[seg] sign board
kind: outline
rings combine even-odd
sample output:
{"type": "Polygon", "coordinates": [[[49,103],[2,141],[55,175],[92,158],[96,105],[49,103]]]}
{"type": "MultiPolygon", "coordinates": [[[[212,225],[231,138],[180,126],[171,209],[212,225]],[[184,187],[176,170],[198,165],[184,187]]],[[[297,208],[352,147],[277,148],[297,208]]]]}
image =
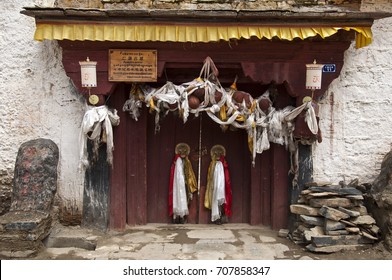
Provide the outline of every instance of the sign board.
{"type": "Polygon", "coordinates": [[[325,64],[323,67],[323,72],[330,73],[335,73],[336,71],[336,64],[325,64]]]}
{"type": "Polygon", "coordinates": [[[116,82],[157,82],[157,50],[131,49],[109,49],[109,81],[116,82]]]}

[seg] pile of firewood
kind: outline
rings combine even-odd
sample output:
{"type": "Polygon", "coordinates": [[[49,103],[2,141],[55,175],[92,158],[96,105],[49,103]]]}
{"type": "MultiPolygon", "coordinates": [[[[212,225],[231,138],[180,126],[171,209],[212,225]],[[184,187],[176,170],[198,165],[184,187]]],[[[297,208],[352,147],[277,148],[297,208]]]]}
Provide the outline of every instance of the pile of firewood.
{"type": "Polygon", "coordinates": [[[333,185],[326,183],[309,183],[301,193],[297,204],[291,204],[290,209],[291,213],[296,214],[297,220],[295,228],[288,236],[296,243],[305,245],[308,250],[314,252],[330,253],[345,250],[353,250],[373,243],[379,240],[380,236],[380,230],[372,216],[368,213],[367,209],[364,205],[364,194],[366,194],[366,185],[359,185],[357,179],[347,185],[343,183],[339,185],[333,185]]]}

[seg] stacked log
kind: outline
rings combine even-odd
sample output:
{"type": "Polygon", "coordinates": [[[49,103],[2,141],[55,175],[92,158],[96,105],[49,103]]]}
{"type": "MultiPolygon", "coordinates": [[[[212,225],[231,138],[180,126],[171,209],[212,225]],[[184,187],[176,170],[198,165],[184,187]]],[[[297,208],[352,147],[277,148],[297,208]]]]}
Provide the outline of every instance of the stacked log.
{"type": "Polygon", "coordinates": [[[366,189],[364,185],[358,185],[358,181],[356,180],[347,185],[342,183],[339,185],[334,185],[326,183],[313,183],[307,184],[306,188],[301,193],[297,204],[291,204],[290,209],[291,213],[295,214],[297,218],[295,229],[289,235],[292,240],[296,243],[305,245],[308,250],[313,252],[330,253],[345,250],[353,250],[373,243],[379,240],[380,236],[380,230],[374,219],[368,212],[364,204],[364,195],[366,195],[366,189]]]}

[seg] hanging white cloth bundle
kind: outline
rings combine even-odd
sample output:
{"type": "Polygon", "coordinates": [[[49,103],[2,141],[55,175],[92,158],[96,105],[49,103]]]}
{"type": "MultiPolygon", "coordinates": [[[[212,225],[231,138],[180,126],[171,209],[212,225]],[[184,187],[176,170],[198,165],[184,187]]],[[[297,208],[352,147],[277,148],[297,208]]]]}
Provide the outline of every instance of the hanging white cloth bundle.
{"type": "Polygon", "coordinates": [[[137,98],[134,94],[130,93],[129,95],[129,99],[127,100],[126,101],[123,106],[123,111],[125,112],[129,112],[129,113],[134,120],[138,121],[138,119],[140,115],[140,111],[139,111],[142,107],[142,101],[137,99],[137,98]]]}
{"type": "Polygon", "coordinates": [[[217,220],[221,217],[221,214],[219,209],[221,205],[225,204],[225,178],[223,165],[221,161],[217,161],[215,166],[214,173],[213,182],[214,180],[214,187],[212,196],[211,215],[211,221],[213,222],[217,220]]]}
{"type": "Polygon", "coordinates": [[[185,183],[184,166],[183,159],[180,157],[176,160],[175,167],[173,185],[173,218],[179,217],[183,217],[189,214],[189,212],[187,204],[187,195],[185,183]]]}
{"type": "Polygon", "coordinates": [[[93,141],[94,145],[93,149],[95,154],[97,153],[101,139],[101,134],[103,130],[106,134],[107,156],[107,161],[111,166],[113,158],[112,154],[114,147],[112,126],[116,126],[119,125],[120,119],[115,108],[113,111],[109,110],[107,106],[103,105],[104,106],[94,107],[88,106],[88,109],[85,114],[82,121],[80,134],[79,138],[80,144],[80,167],[81,169],[85,168],[89,166],[87,146],[87,140],[89,139],[93,141]]]}

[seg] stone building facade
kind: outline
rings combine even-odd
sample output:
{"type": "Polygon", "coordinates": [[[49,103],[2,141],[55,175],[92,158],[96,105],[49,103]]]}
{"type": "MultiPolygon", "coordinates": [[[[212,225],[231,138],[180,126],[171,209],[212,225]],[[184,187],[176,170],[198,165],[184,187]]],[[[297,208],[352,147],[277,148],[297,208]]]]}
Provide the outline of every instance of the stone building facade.
{"type": "MultiPolygon", "coordinates": [[[[0,213],[4,213],[8,210],[16,155],[19,147],[23,142],[37,138],[50,138],[57,144],[60,150],[57,202],[57,207],[67,215],[80,214],[83,202],[84,174],[79,171],[79,131],[85,108],[84,102],[64,70],[62,63],[62,50],[56,41],[37,42],[33,40],[35,26],[34,19],[20,14],[22,8],[36,5],[44,5],[46,1],[19,0],[1,1],[0,27],[1,31],[0,44],[1,55],[0,84],[1,101],[0,106],[1,123],[0,128],[0,141],[1,145],[0,162],[0,213]]],[[[373,41],[368,47],[356,49],[354,42],[346,52],[344,65],[339,78],[334,81],[326,91],[320,103],[320,127],[323,134],[323,141],[313,145],[313,179],[317,181],[348,181],[358,178],[361,183],[372,182],[379,173],[382,157],[391,150],[392,128],[392,114],[390,109],[392,98],[392,18],[386,18],[375,21],[372,27],[373,41]]],[[[392,0],[338,0],[334,1],[278,0],[232,0],[93,0],[88,1],[72,0],[58,0],[53,3],[59,7],[106,9],[156,9],[241,10],[255,10],[327,11],[347,8],[365,12],[392,12],[392,0]]]]}

